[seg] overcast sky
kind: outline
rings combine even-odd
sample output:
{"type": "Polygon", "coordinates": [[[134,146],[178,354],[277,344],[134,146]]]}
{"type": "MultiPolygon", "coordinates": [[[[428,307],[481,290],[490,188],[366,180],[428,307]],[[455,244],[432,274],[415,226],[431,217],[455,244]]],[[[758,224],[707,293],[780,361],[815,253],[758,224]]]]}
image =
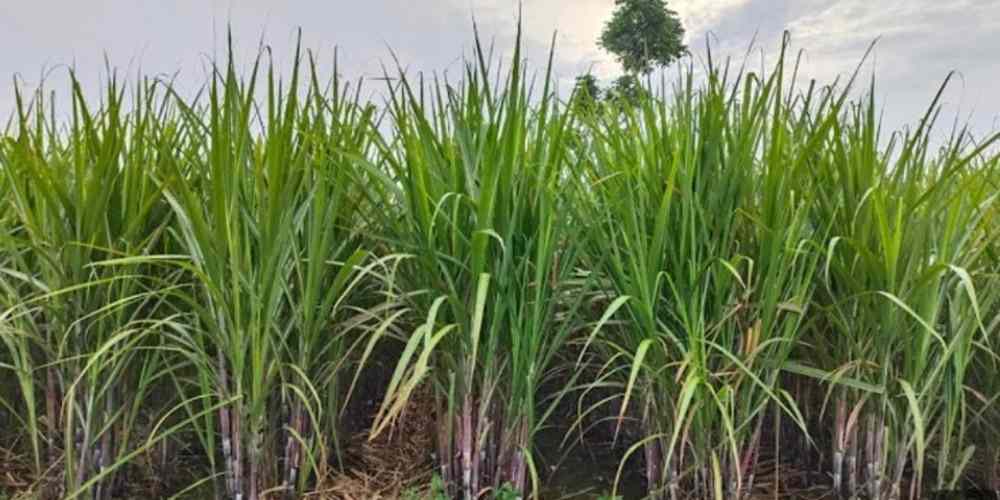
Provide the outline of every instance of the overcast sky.
{"type": "MultiPolygon", "coordinates": [[[[380,62],[391,64],[390,47],[411,71],[459,72],[461,56],[470,50],[472,39],[471,19],[475,15],[484,37],[494,39],[499,49],[510,47],[518,0],[174,0],[0,0],[0,116],[7,117],[13,108],[13,79],[16,74],[29,87],[38,83],[43,69],[53,69],[47,85],[59,90],[60,75],[72,64],[85,82],[96,83],[103,72],[105,56],[118,69],[158,74],[180,73],[177,81],[191,89],[204,80],[206,61],[224,49],[226,23],[231,23],[242,54],[251,55],[262,34],[277,56],[290,54],[296,28],[302,27],[305,46],[328,58],[339,46],[344,76],[380,76],[380,62]]],[[[679,13],[687,30],[687,42],[696,58],[704,53],[706,35],[710,34],[717,53],[741,56],[756,34],[758,50],[769,58],[779,49],[782,30],[791,31],[794,49],[806,51],[805,74],[827,82],[839,74],[851,72],[873,40],[881,38],[865,71],[876,70],[877,94],[891,128],[917,120],[950,70],[960,73],[945,98],[947,116],[969,120],[979,136],[1000,129],[1000,0],[675,0],[667,3],[679,13]]],[[[612,78],[620,71],[612,58],[597,48],[595,41],[614,6],[613,0],[522,0],[529,61],[541,69],[553,31],[558,31],[555,70],[565,89],[577,74],[591,70],[601,78],[612,78]]]]}

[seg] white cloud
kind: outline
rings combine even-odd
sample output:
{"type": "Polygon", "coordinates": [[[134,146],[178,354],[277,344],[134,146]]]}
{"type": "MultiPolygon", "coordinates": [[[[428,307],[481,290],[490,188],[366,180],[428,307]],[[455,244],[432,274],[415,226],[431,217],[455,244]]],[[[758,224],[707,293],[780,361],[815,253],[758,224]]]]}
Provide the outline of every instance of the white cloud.
{"type": "Polygon", "coordinates": [[[714,27],[719,21],[736,10],[750,3],[750,0],[683,0],[679,1],[668,2],[668,6],[679,14],[687,32],[689,43],[694,36],[699,38],[714,27]]]}
{"type": "Polygon", "coordinates": [[[944,22],[949,19],[961,20],[966,27],[977,24],[985,16],[996,16],[998,9],[993,2],[966,0],[939,1],[887,0],[876,2],[869,0],[839,0],[826,8],[802,16],[792,21],[789,28],[803,43],[815,43],[825,47],[842,45],[858,39],[889,38],[896,36],[917,33],[932,34],[946,32],[958,26],[949,27],[944,22]]]}
{"type": "Polygon", "coordinates": [[[519,5],[521,9],[524,36],[539,49],[547,49],[556,34],[556,54],[561,63],[570,67],[576,74],[591,70],[600,77],[610,77],[619,71],[612,57],[598,48],[597,41],[604,24],[614,10],[613,0],[446,0],[453,5],[462,8],[477,18],[481,25],[494,30],[494,34],[508,34],[516,23],[519,5]]]}

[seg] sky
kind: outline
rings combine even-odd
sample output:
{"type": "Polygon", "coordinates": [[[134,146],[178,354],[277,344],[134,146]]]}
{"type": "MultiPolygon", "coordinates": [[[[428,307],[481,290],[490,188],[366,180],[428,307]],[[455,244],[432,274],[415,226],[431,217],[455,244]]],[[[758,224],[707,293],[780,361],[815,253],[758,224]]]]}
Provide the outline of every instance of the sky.
{"type": "MultiPolygon", "coordinates": [[[[556,45],[554,70],[565,92],[578,74],[590,71],[605,81],[621,73],[613,57],[597,47],[596,40],[614,8],[614,0],[255,0],[29,0],[0,0],[0,117],[8,117],[14,108],[14,78],[30,89],[45,81],[45,88],[64,94],[66,69],[72,66],[88,88],[95,88],[109,66],[132,75],[139,73],[173,77],[182,90],[193,91],[203,82],[211,60],[224,54],[226,28],[231,25],[239,54],[249,59],[262,39],[279,61],[291,58],[298,28],[302,28],[303,46],[316,52],[321,61],[331,61],[336,46],[344,78],[381,77],[383,65],[394,67],[393,54],[408,71],[459,75],[462,55],[468,55],[473,45],[472,19],[476,18],[481,36],[509,53],[520,3],[529,65],[542,71],[554,33],[556,45]]],[[[752,43],[752,64],[771,61],[779,50],[784,30],[791,34],[792,49],[803,53],[802,76],[824,83],[853,72],[874,40],[876,46],[862,68],[864,75],[876,74],[876,93],[887,127],[896,128],[917,122],[950,72],[957,72],[943,98],[946,130],[956,117],[982,138],[1000,128],[1000,0],[672,0],[667,5],[678,13],[687,31],[686,40],[696,64],[704,60],[706,43],[711,43],[713,55],[743,61],[752,43]]]]}

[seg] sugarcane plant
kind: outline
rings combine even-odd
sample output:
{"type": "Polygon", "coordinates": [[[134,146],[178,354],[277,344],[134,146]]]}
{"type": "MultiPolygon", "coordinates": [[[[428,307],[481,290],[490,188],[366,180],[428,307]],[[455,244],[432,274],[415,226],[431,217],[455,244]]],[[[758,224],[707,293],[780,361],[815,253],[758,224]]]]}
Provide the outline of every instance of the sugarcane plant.
{"type": "Polygon", "coordinates": [[[383,140],[379,157],[383,181],[379,190],[387,219],[383,225],[387,243],[401,258],[391,281],[414,324],[376,419],[373,436],[389,428],[420,384],[431,384],[436,396],[439,471],[452,497],[473,499],[502,487],[538,494],[539,474],[534,462],[533,438],[546,422],[561,395],[543,399],[539,388],[556,367],[558,351],[576,327],[573,312],[581,301],[564,293],[575,269],[578,228],[562,218],[566,192],[559,189],[564,176],[565,140],[572,116],[562,112],[556,100],[550,60],[537,98],[525,75],[519,33],[509,69],[502,73],[479,43],[458,84],[437,80],[431,84],[415,83],[402,70],[389,86],[390,136],[383,140]]]}
{"type": "Polygon", "coordinates": [[[996,196],[988,181],[996,161],[986,153],[993,139],[970,147],[968,131],[958,128],[935,154],[931,146],[931,132],[939,110],[937,98],[915,130],[893,135],[883,147],[874,101],[874,85],[865,100],[835,118],[835,129],[822,153],[811,157],[808,170],[813,174],[811,218],[831,228],[816,298],[825,313],[809,337],[814,349],[802,354],[822,369],[833,427],[830,467],[834,488],[846,496],[865,495],[870,498],[920,498],[925,485],[936,490],[956,489],[976,447],[966,438],[974,409],[967,382],[978,357],[993,356],[985,312],[996,308],[994,272],[983,266],[983,256],[995,239],[985,215],[995,208],[996,196]]]}
{"type": "Polygon", "coordinates": [[[620,397],[602,401],[615,404],[618,431],[628,418],[642,430],[624,457],[642,450],[649,493],[652,498],[679,498],[689,490],[713,498],[742,498],[750,494],[766,415],[789,419],[800,427],[805,424],[793,398],[780,382],[785,362],[789,361],[808,311],[820,254],[814,242],[824,229],[807,223],[808,194],[798,189],[804,160],[814,154],[828,127],[805,130],[797,127],[802,109],[791,89],[783,54],[771,75],[730,71],[730,65],[708,64],[705,84],[696,88],[692,66],[681,72],[671,98],[641,97],[638,104],[620,116],[594,121],[587,173],[580,188],[591,208],[595,228],[590,234],[589,268],[603,273],[606,296],[627,299],[618,326],[594,341],[603,367],[600,383],[617,383],[620,397]]]}
{"type": "Polygon", "coordinates": [[[373,297],[368,276],[377,265],[369,260],[358,215],[364,204],[356,163],[368,155],[374,109],[359,102],[359,95],[336,77],[328,86],[320,83],[314,57],[306,62],[297,49],[286,88],[272,62],[266,69],[262,50],[245,78],[238,73],[231,46],[228,62],[214,71],[205,99],[184,104],[185,143],[174,170],[161,178],[176,220],[171,229],[186,257],[175,264],[193,277],[192,287],[180,296],[191,313],[187,329],[174,340],[194,369],[176,378],[190,414],[205,414],[193,427],[221,480],[216,483],[220,496],[255,500],[270,495],[297,496],[335,465],[338,423],[346,390],[338,381],[348,367],[348,349],[358,344],[375,315],[358,307],[373,297]]]}
{"type": "Polygon", "coordinates": [[[53,100],[41,91],[28,101],[17,91],[15,131],[0,149],[6,196],[2,199],[6,232],[0,237],[4,258],[0,269],[1,333],[18,386],[21,415],[37,476],[51,469],[61,471],[61,497],[72,498],[84,494],[97,499],[109,498],[116,483],[116,470],[152,436],[136,436],[159,418],[156,404],[145,408],[140,404],[170,370],[159,333],[169,329],[172,314],[159,291],[175,287],[176,273],[158,271],[148,256],[160,252],[169,213],[151,173],[174,159],[176,138],[171,132],[171,107],[163,105],[163,89],[153,81],[138,81],[130,97],[115,75],[110,75],[98,106],[86,99],[74,74],[70,74],[70,121],[67,129],[60,128],[53,100]],[[135,103],[130,110],[124,104],[129,97],[135,103]]]}

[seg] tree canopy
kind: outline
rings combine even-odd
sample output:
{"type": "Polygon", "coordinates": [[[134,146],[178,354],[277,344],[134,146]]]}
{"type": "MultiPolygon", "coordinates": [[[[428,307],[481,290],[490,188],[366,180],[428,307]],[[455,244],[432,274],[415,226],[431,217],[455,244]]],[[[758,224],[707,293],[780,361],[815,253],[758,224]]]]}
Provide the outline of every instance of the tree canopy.
{"type": "Polygon", "coordinates": [[[592,112],[597,106],[602,93],[595,76],[589,73],[577,76],[573,96],[573,104],[579,110],[585,112],[592,112]]]}
{"type": "Polygon", "coordinates": [[[599,40],[599,45],[616,56],[626,72],[634,74],[643,74],[648,73],[658,66],[666,66],[685,54],[688,48],[682,43],[685,32],[677,13],[669,8],[664,0],[615,0],[616,9],[604,29],[599,40]]]}

